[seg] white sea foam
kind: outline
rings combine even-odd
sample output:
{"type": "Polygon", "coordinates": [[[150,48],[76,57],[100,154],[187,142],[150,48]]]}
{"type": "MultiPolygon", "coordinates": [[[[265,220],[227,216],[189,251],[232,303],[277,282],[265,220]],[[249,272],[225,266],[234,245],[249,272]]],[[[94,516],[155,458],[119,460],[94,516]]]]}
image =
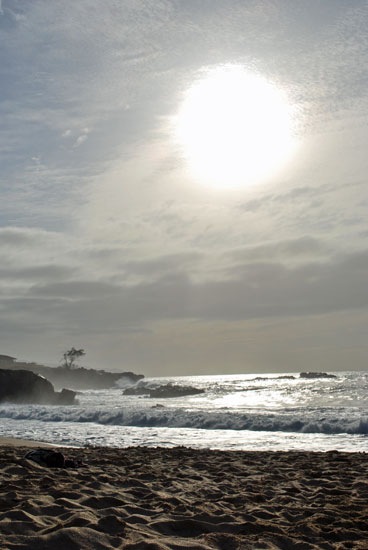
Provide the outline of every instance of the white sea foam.
{"type": "Polygon", "coordinates": [[[202,394],[171,399],[150,399],[143,396],[124,396],[121,389],[84,392],[80,397],[80,404],[73,406],[0,405],[0,435],[28,437],[72,445],[96,444],[101,445],[170,445],[179,444],[220,448],[311,448],[320,449],[339,448],[347,450],[368,450],[368,377],[366,373],[344,373],[328,379],[285,379],[274,376],[215,376],[187,377],[144,380],[141,384],[151,388],[170,383],[177,385],[190,386],[206,390],[202,394]]]}
{"type": "Polygon", "coordinates": [[[153,409],[131,410],[123,408],[118,412],[112,412],[108,409],[100,410],[87,410],[77,407],[70,408],[66,407],[6,406],[0,408],[0,418],[24,421],[30,420],[44,422],[93,423],[110,426],[188,428],[207,430],[242,430],[255,431],[334,434],[368,434],[368,416],[362,411],[354,410],[335,416],[336,412],[332,409],[326,410],[321,409],[310,411],[305,409],[276,413],[267,412],[244,414],[228,412],[220,412],[190,411],[172,408],[168,409],[153,409]]]}

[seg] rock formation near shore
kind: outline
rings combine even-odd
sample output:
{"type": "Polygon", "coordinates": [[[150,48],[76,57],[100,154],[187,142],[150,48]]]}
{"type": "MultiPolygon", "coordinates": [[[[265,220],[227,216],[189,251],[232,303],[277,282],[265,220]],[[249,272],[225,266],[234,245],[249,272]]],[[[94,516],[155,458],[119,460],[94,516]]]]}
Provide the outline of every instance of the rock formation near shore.
{"type": "Polygon", "coordinates": [[[51,382],[56,388],[68,387],[77,390],[102,389],[109,389],[117,386],[119,381],[123,381],[123,385],[132,385],[144,378],[144,375],[131,372],[107,372],[103,370],[88,369],[83,367],[69,369],[63,366],[57,367],[50,367],[34,363],[22,362],[18,362],[12,357],[0,355],[0,368],[15,370],[26,370],[42,376],[51,382]]]}
{"type": "Polygon", "coordinates": [[[70,390],[64,389],[60,392],[56,392],[51,382],[43,377],[30,371],[24,370],[20,370],[0,369],[0,402],[39,404],[68,405],[74,404],[76,393],[70,390]]]}

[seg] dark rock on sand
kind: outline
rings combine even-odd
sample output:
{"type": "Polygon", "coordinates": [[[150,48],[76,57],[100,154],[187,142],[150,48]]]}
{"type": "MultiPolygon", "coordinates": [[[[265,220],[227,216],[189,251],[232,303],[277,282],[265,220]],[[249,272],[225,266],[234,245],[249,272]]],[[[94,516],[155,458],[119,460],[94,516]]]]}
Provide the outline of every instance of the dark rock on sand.
{"type": "Polygon", "coordinates": [[[55,392],[54,388],[50,381],[45,378],[30,371],[24,370],[20,370],[0,369],[0,402],[23,403],[69,405],[74,403],[76,393],[70,390],[64,389],[60,392],[55,392]]]}

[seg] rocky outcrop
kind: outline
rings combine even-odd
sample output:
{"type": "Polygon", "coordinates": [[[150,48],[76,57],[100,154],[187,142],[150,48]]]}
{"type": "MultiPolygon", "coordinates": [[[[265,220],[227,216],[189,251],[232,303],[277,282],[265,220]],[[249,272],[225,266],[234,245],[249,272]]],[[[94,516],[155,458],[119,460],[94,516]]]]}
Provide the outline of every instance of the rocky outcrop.
{"type": "Polygon", "coordinates": [[[140,380],[144,378],[144,375],[131,372],[109,372],[102,370],[89,369],[82,367],[75,368],[57,367],[49,367],[35,363],[19,362],[13,362],[1,368],[6,368],[14,370],[24,370],[31,371],[44,377],[58,388],[67,387],[77,390],[102,389],[108,389],[118,386],[121,380],[122,386],[135,384],[140,380]]]}
{"type": "Polygon", "coordinates": [[[24,370],[20,370],[0,369],[0,402],[40,404],[67,405],[74,404],[76,393],[70,390],[64,389],[60,392],[56,392],[51,382],[45,378],[30,371],[24,370]]]}
{"type": "Polygon", "coordinates": [[[60,388],[66,386],[76,390],[103,389],[107,389],[115,387],[121,379],[126,385],[131,385],[135,384],[145,376],[136,374],[129,372],[120,372],[114,373],[101,370],[89,369],[82,367],[70,369],[63,367],[54,368],[50,367],[30,365],[30,370],[45,377],[53,383],[56,387],[60,388]]]}

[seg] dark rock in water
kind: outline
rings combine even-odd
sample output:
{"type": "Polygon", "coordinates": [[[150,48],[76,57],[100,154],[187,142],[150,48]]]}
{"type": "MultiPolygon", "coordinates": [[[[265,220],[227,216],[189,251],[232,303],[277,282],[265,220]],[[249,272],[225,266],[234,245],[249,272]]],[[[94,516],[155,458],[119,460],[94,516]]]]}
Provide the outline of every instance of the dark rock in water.
{"type": "Polygon", "coordinates": [[[146,386],[134,386],[136,387],[131,387],[127,388],[123,391],[123,395],[133,395],[137,396],[142,395],[149,396],[152,390],[153,389],[146,386]]]}
{"type": "Polygon", "coordinates": [[[190,386],[183,386],[175,385],[170,383],[165,385],[156,387],[140,386],[125,389],[122,395],[144,395],[151,398],[170,398],[181,397],[191,395],[201,394],[205,392],[205,390],[197,388],[190,386]]]}
{"type": "Polygon", "coordinates": [[[167,384],[167,385],[156,388],[150,392],[150,397],[160,398],[161,397],[166,398],[170,398],[201,394],[206,392],[205,390],[189,386],[176,386],[171,384],[167,384]]]}
{"type": "Polygon", "coordinates": [[[75,400],[76,392],[65,388],[60,391],[62,392],[56,392],[57,401],[57,404],[64,405],[71,405],[75,403],[75,400]]]}
{"type": "Polygon", "coordinates": [[[259,376],[251,379],[248,381],[262,381],[284,380],[293,380],[296,378],[292,375],[279,375],[281,376],[273,377],[265,377],[259,376]]]}
{"type": "Polygon", "coordinates": [[[317,378],[337,378],[337,376],[335,375],[322,372],[303,372],[301,373],[300,374],[300,378],[314,379],[317,378]]]}
{"type": "Polygon", "coordinates": [[[55,392],[54,388],[50,381],[45,378],[30,371],[24,370],[20,370],[0,369],[0,402],[4,402],[38,404],[50,404],[67,405],[75,403],[75,392],[64,389],[60,392],[55,392]]]}

